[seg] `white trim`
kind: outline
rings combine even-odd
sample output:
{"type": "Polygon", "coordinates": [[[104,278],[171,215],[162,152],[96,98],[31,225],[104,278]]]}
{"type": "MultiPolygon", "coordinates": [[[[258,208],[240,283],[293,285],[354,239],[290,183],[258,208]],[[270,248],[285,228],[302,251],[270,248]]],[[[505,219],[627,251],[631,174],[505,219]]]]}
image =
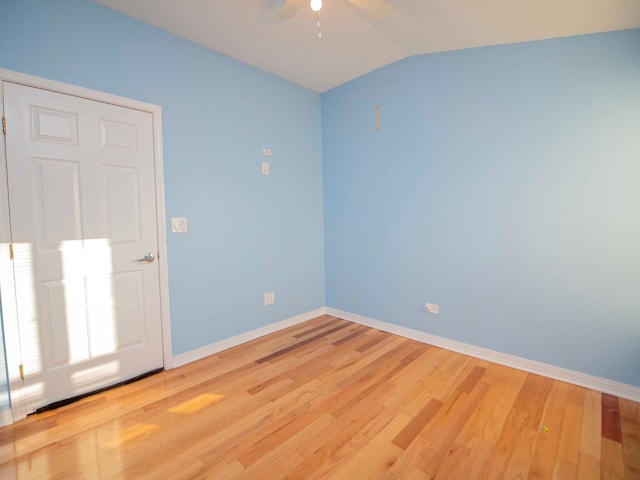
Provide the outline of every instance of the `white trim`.
{"type": "Polygon", "coordinates": [[[8,409],[0,411],[0,427],[1,427],[12,424],[13,422],[13,418],[12,413],[10,409],[8,409]]]}
{"type": "MultiPolygon", "coordinates": [[[[22,381],[20,377],[21,352],[19,346],[19,326],[17,314],[13,265],[9,255],[9,245],[11,241],[10,218],[9,210],[5,136],[0,134],[0,192],[6,192],[0,196],[0,282],[2,318],[5,348],[6,370],[8,381],[8,390],[11,400],[11,408],[10,413],[13,419],[24,418],[27,413],[22,406],[22,381]]],[[[0,69],[0,114],[4,115],[3,88],[4,73],[0,69]]]]}
{"type": "Polygon", "coordinates": [[[157,114],[153,111],[154,155],[155,181],[156,193],[156,211],[158,259],[160,295],[160,306],[163,349],[163,362],[165,370],[173,368],[173,361],[170,312],[169,284],[168,261],[167,234],[164,181],[163,150],[162,135],[162,116],[161,107],[157,106],[157,114]]]}
{"type": "Polygon", "coordinates": [[[258,338],[326,314],[326,307],[321,308],[304,313],[242,334],[184,353],[177,355],[173,357],[173,364],[175,368],[198,360],[222,351],[258,338]]]}
{"type": "MultiPolygon", "coordinates": [[[[160,106],[103,92],[4,69],[0,69],[0,82],[6,81],[97,101],[150,113],[152,115],[154,142],[154,159],[158,239],[158,252],[161,324],[163,344],[163,362],[165,368],[171,368],[173,359],[171,341],[171,322],[170,315],[165,202],[162,141],[162,110],[160,106]]],[[[3,303],[2,308],[8,369],[12,404],[11,412],[14,420],[18,420],[26,416],[20,397],[16,393],[21,391],[22,383],[18,374],[21,361],[19,348],[10,347],[19,343],[11,340],[18,338],[18,321],[14,306],[12,307],[14,285],[3,282],[3,303]]],[[[0,196],[0,251],[10,242],[7,198],[0,196]]],[[[0,134],[0,170],[0,187],[6,184],[4,137],[0,134]]],[[[0,258],[0,281],[4,267],[0,258]]]]}
{"type": "Polygon", "coordinates": [[[437,336],[409,328],[373,319],[352,313],[333,308],[327,307],[325,313],[360,324],[385,331],[421,342],[506,366],[533,373],[561,381],[639,402],[640,398],[640,387],[622,383],[551,365],[483,348],[437,336]]]}
{"type": "Polygon", "coordinates": [[[88,99],[151,113],[155,115],[161,113],[161,107],[156,105],[91,89],[61,82],[5,69],[0,68],[0,80],[16,83],[23,85],[88,99]]]}

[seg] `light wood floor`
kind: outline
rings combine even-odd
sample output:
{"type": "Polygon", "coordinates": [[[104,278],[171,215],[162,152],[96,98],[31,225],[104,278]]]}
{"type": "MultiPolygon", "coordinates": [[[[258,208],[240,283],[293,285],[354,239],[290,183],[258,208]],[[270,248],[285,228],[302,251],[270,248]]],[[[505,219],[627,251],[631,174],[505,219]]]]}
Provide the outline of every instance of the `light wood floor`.
{"type": "Polygon", "coordinates": [[[640,404],[483,361],[331,317],[324,316],[245,344],[191,364],[86,399],[53,412],[37,415],[0,430],[0,479],[64,478],[253,479],[466,479],[640,479],[640,404]]]}

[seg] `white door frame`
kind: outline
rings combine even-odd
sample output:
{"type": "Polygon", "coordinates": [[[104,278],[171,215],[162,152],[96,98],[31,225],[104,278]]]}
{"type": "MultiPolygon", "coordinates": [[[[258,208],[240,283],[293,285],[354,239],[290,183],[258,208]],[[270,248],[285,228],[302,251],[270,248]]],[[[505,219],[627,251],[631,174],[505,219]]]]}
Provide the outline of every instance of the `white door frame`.
{"type": "MultiPolygon", "coordinates": [[[[154,160],[158,257],[163,358],[164,369],[172,368],[173,359],[172,352],[167,255],[167,245],[162,138],[162,114],[160,106],[89,89],[4,69],[0,69],[0,81],[6,81],[106,103],[147,112],[152,114],[154,146],[154,160]]],[[[0,195],[0,293],[2,297],[2,316],[4,331],[9,387],[11,395],[11,420],[0,412],[0,426],[9,422],[24,418],[28,413],[20,397],[15,393],[20,392],[23,383],[20,376],[20,366],[23,362],[19,341],[19,326],[16,308],[16,293],[13,278],[13,268],[9,253],[11,238],[5,137],[0,133],[0,192],[6,192],[0,195]]],[[[4,115],[3,102],[0,101],[0,116],[4,115]]],[[[11,130],[11,119],[7,119],[7,131],[11,130]]]]}

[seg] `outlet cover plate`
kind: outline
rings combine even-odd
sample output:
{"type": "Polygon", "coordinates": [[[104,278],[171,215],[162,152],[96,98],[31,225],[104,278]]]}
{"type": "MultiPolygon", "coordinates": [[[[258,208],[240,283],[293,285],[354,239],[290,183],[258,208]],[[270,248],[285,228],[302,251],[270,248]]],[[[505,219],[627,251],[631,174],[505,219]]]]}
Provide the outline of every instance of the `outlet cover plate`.
{"type": "Polygon", "coordinates": [[[425,303],[424,308],[425,312],[435,314],[439,314],[439,305],[437,304],[425,303]]]}
{"type": "Polygon", "coordinates": [[[266,292],[268,293],[264,293],[264,304],[265,306],[269,305],[273,305],[275,302],[275,293],[273,292],[266,292]]]}

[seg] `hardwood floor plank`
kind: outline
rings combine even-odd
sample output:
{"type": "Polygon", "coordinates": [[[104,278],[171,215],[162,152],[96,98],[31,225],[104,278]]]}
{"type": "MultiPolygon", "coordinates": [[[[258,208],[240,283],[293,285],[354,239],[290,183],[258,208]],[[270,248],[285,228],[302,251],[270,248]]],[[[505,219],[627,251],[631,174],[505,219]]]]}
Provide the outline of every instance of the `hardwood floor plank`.
{"type": "MultiPolygon", "coordinates": [[[[554,471],[554,478],[569,479],[577,477],[578,457],[581,437],[582,417],[583,408],[581,403],[568,401],[566,405],[562,425],[562,429],[558,446],[556,464],[554,471]]],[[[573,394],[580,394],[584,395],[584,389],[570,385],[568,397],[570,400],[573,394]]]]}
{"type": "Polygon", "coordinates": [[[622,446],[619,442],[614,441],[608,438],[602,438],[602,452],[601,473],[603,479],[612,480],[620,480],[625,478],[624,456],[622,446]]]}
{"type": "Polygon", "coordinates": [[[372,347],[386,338],[392,336],[392,335],[386,332],[380,332],[379,331],[380,335],[377,335],[372,339],[368,342],[358,347],[356,350],[361,353],[365,352],[368,349],[372,347]]]}
{"type": "Polygon", "coordinates": [[[203,469],[189,478],[193,480],[225,479],[240,476],[245,470],[241,463],[236,460],[229,462],[221,458],[219,461],[210,463],[203,469]]]}
{"type": "Polygon", "coordinates": [[[367,449],[362,449],[354,456],[330,474],[325,477],[319,477],[315,476],[311,478],[326,478],[340,480],[346,479],[367,478],[379,478],[395,463],[397,459],[402,453],[402,449],[390,442],[406,424],[407,420],[405,414],[400,414],[391,421],[383,430],[370,440],[367,445],[367,449]],[[372,456],[370,452],[376,451],[376,455],[372,456]]]}
{"type": "Polygon", "coordinates": [[[285,433],[279,431],[272,437],[280,441],[267,442],[253,447],[254,457],[241,456],[237,459],[246,467],[241,475],[245,478],[256,478],[274,479],[284,478],[288,473],[299,465],[305,458],[296,451],[296,446],[306,438],[312,437],[330,428],[333,421],[330,415],[321,415],[311,422],[299,422],[293,427],[293,421],[289,432],[285,433]]]}
{"type": "Polygon", "coordinates": [[[450,398],[452,393],[456,392],[456,388],[472,370],[475,366],[472,360],[468,357],[455,358],[457,354],[453,354],[453,352],[447,352],[441,363],[425,378],[424,388],[419,390],[412,400],[408,402],[403,408],[408,414],[416,415],[428,399],[434,398],[439,400],[445,402],[450,398]]]}
{"type": "Polygon", "coordinates": [[[469,449],[469,456],[457,466],[459,478],[465,477],[469,480],[477,478],[481,475],[482,469],[498,440],[512,406],[527,375],[523,372],[518,372],[514,375],[514,371],[505,367],[497,367],[493,373],[490,368],[483,378],[483,382],[489,382],[490,388],[476,409],[475,413],[465,425],[456,440],[469,449]]]}
{"type": "Polygon", "coordinates": [[[581,479],[601,479],[601,474],[600,460],[601,450],[601,393],[590,390],[585,391],[580,444],[578,460],[578,469],[577,478],[581,479]]]}
{"type": "Polygon", "coordinates": [[[422,356],[416,361],[419,362],[420,368],[406,369],[397,376],[395,380],[396,384],[380,399],[381,403],[389,409],[395,411],[400,408],[404,409],[412,400],[417,402],[419,397],[423,402],[418,408],[422,408],[422,405],[431,399],[429,388],[434,371],[442,359],[447,355],[448,351],[438,348],[432,347],[423,351],[422,356]]]}
{"type": "Polygon", "coordinates": [[[631,478],[640,479],[640,404],[626,399],[619,399],[619,403],[621,422],[621,431],[625,471],[626,478],[631,478]]]}
{"type": "Polygon", "coordinates": [[[457,388],[461,392],[469,393],[473,389],[483,376],[486,372],[486,368],[478,366],[475,366],[472,371],[463,381],[457,388]]]}
{"type": "Polygon", "coordinates": [[[462,478],[467,476],[463,467],[463,466],[468,459],[471,453],[470,449],[456,442],[455,441],[444,455],[443,455],[434,475],[428,475],[428,477],[445,479],[450,478],[462,478]]]}
{"type": "Polygon", "coordinates": [[[362,327],[355,329],[355,331],[349,335],[346,336],[332,343],[333,346],[339,346],[352,340],[353,339],[358,337],[370,329],[366,328],[368,327],[362,327]]]}
{"type": "MultiPolygon", "coordinates": [[[[403,476],[401,480],[433,480],[433,477],[427,474],[416,467],[414,467],[403,476]]],[[[448,477],[451,478],[456,478],[454,477],[448,477]]]]}
{"type": "Polygon", "coordinates": [[[384,352],[372,359],[366,357],[360,362],[353,365],[358,367],[344,372],[343,378],[337,381],[338,386],[345,389],[354,384],[361,384],[376,376],[380,368],[391,364],[398,361],[398,355],[402,356],[406,355],[406,351],[409,346],[406,341],[401,341],[396,340],[388,344],[384,352]]]}
{"type": "Polygon", "coordinates": [[[488,480],[502,478],[503,474],[508,466],[508,462],[512,455],[514,450],[515,439],[519,431],[524,427],[526,422],[527,412],[517,409],[511,409],[504,425],[488,459],[479,477],[484,480],[488,480]]]}
{"type": "Polygon", "coordinates": [[[315,342],[319,339],[324,338],[328,335],[335,332],[345,328],[349,326],[349,324],[345,323],[326,331],[308,338],[302,341],[293,344],[279,350],[273,353],[260,358],[254,361],[259,364],[272,360],[311,343],[315,342]]]}
{"type": "Polygon", "coordinates": [[[502,477],[503,479],[528,478],[533,460],[537,443],[540,435],[540,431],[531,429],[526,426],[520,430],[515,440],[513,452],[508,462],[502,477]]]}
{"type": "Polygon", "coordinates": [[[305,357],[292,363],[291,367],[285,370],[280,369],[274,372],[273,376],[268,377],[264,376],[258,382],[248,385],[247,392],[253,395],[279,383],[289,378],[293,380],[300,381],[305,378],[312,378],[319,375],[324,371],[330,370],[331,366],[318,360],[322,355],[326,355],[331,349],[327,347],[315,349],[315,351],[305,357]]]}
{"type": "Polygon", "coordinates": [[[324,322],[321,324],[312,328],[306,329],[300,332],[293,335],[294,338],[301,338],[317,331],[325,329],[337,323],[342,323],[341,319],[333,317],[326,317],[324,322]]]}
{"type": "Polygon", "coordinates": [[[407,480],[528,478],[533,479],[640,479],[640,404],[559,382],[372,329],[325,314],[170,371],[84,399],[76,403],[0,428],[0,479],[140,479],[361,479],[407,480]]]}
{"type": "MultiPolygon", "coordinates": [[[[448,429],[448,423],[465,414],[466,406],[475,402],[475,396],[470,401],[469,394],[455,390],[446,399],[441,407],[430,421],[426,428],[422,429],[408,446],[392,468],[392,473],[399,474],[409,468],[415,466],[429,475],[433,475],[433,472],[424,470],[427,466],[431,468],[430,457],[426,454],[436,450],[441,451],[445,448],[444,444],[453,441],[449,434],[456,429],[448,429]]],[[[449,382],[456,385],[461,384],[461,379],[467,376],[460,374],[454,376],[449,382]]],[[[460,371],[466,370],[471,371],[467,361],[457,364],[460,371]]]]}
{"type": "Polygon", "coordinates": [[[514,404],[513,408],[528,412],[526,426],[536,430],[540,428],[540,422],[546,401],[553,383],[553,380],[537,375],[529,373],[524,383],[519,395],[514,404]]]}
{"type": "Polygon", "coordinates": [[[552,478],[562,430],[563,419],[569,391],[569,385],[562,382],[556,382],[553,387],[548,398],[544,413],[542,418],[541,435],[536,446],[536,449],[529,476],[530,479],[548,479],[552,478]]]}
{"type": "Polygon", "coordinates": [[[444,403],[431,398],[423,408],[396,436],[392,441],[396,445],[405,450],[417,436],[429,423],[441,408],[444,403]]]}
{"type": "Polygon", "coordinates": [[[460,408],[451,408],[443,419],[448,425],[430,446],[429,450],[425,452],[419,460],[417,466],[422,470],[429,474],[435,476],[438,471],[440,463],[450,449],[458,435],[489,388],[486,384],[480,382],[468,393],[460,392],[461,401],[456,403],[460,408]]]}
{"type": "Polygon", "coordinates": [[[351,409],[359,407],[367,398],[375,395],[376,397],[389,389],[390,384],[393,380],[395,376],[402,372],[410,363],[405,362],[406,358],[397,358],[396,361],[390,359],[390,361],[382,367],[378,367],[378,378],[374,380],[374,376],[367,376],[368,387],[362,389],[347,402],[340,407],[332,410],[332,414],[337,418],[348,413],[351,409]]]}
{"type": "Polygon", "coordinates": [[[363,409],[360,415],[352,417],[342,417],[336,420],[333,416],[330,427],[319,433],[315,436],[304,439],[296,447],[296,451],[303,456],[304,460],[288,473],[287,478],[292,479],[304,479],[308,478],[321,467],[329,465],[341,457],[337,454],[355,438],[362,429],[382,412],[382,407],[378,406],[363,409]]]}
{"type": "Polygon", "coordinates": [[[622,439],[621,435],[620,414],[618,401],[618,397],[602,393],[602,436],[612,441],[620,443],[622,439]]]}

